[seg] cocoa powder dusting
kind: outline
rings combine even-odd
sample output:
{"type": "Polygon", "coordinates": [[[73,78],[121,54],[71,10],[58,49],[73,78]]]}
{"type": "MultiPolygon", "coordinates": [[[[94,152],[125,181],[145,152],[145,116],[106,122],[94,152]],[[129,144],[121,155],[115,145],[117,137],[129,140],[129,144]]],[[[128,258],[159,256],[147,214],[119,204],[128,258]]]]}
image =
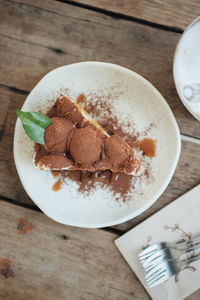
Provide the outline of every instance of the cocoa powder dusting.
{"type": "Polygon", "coordinates": [[[113,190],[114,194],[120,194],[123,198],[127,193],[132,185],[131,181],[132,181],[133,176],[118,172],[114,173],[109,170],[92,172],[75,170],[76,171],[69,171],[66,170],[62,171],[56,171],[56,176],[55,175],[53,171],[52,173],[54,177],[55,177],[59,176],[59,181],[56,181],[53,186],[57,186],[58,182],[62,184],[66,179],[69,179],[79,184],[79,191],[82,192],[88,192],[94,188],[97,183],[103,188],[103,187],[107,187],[113,190]]]}
{"type": "Polygon", "coordinates": [[[105,170],[107,171],[98,171],[94,172],[82,171],[61,171],[61,174],[60,174],[63,179],[70,179],[78,183],[79,185],[79,190],[80,192],[89,191],[94,188],[97,183],[103,188],[103,187],[107,187],[113,190],[114,194],[119,193],[122,197],[126,195],[126,194],[129,190],[131,186],[131,181],[133,177],[133,176],[118,172],[114,173],[109,170],[105,170]]]}
{"type": "Polygon", "coordinates": [[[101,122],[101,125],[106,131],[109,135],[117,134],[123,137],[126,142],[132,147],[134,147],[137,139],[137,137],[123,132],[118,123],[117,119],[114,117],[108,117],[106,120],[101,122]]]}
{"type": "MultiPolygon", "coordinates": [[[[96,101],[95,105],[90,105],[90,111],[93,117],[97,119],[98,123],[104,128],[109,135],[117,134],[123,137],[128,144],[132,147],[134,147],[137,139],[137,135],[131,135],[127,133],[124,133],[119,123],[118,119],[114,116],[113,116],[111,108],[108,103],[102,101],[102,99],[101,98],[96,101]],[[108,115],[106,118],[101,116],[101,111],[106,111],[108,115]]],[[[133,126],[131,125],[133,124],[128,124],[129,127],[133,126]]]]}
{"type": "Polygon", "coordinates": [[[117,193],[121,194],[121,196],[125,196],[128,191],[129,191],[132,184],[132,180],[133,176],[132,175],[128,175],[123,173],[112,173],[111,176],[111,185],[116,194],[117,193]]]}
{"type": "MultiPolygon", "coordinates": [[[[79,185],[79,192],[89,192],[96,187],[97,184],[104,188],[108,188],[112,190],[114,194],[118,194],[117,200],[118,199],[125,201],[129,200],[127,194],[133,187],[133,175],[128,175],[124,173],[116,172],[116,173],[109,171],[111,170],[90,172],[86,171],[66,171],[52,171],[53,176],[60,179],[53,185],[55,186],[59,185],[69,179],[75,182],[79,185]]],[[[138,135],[131,135],[127,133],[124,133],[116,117],[113,116],[111,108],[107,103],[100,98],[96,100],[95,104],[90,104],[88,100],[84,94],[80,94],[75,101],[80,104],[86,111],[91,113],[92,117],[104,128],[109,135],[117,134],[123,137],[126,141],[131,147],[137,147],[142,150],[144,155],[151,157],[155,156],[156,148],[155,141],[151,139],[145,139],[139,142],[137,141],[138,135]],[[102,116],[102,112],[107,111],[107,117],[102,116]]],[[[142,175],[148,179],[150,175],[148,169],[145,169],[142,175]]],[[[132,126],[132,123],[127,126],[132,126]]]]}

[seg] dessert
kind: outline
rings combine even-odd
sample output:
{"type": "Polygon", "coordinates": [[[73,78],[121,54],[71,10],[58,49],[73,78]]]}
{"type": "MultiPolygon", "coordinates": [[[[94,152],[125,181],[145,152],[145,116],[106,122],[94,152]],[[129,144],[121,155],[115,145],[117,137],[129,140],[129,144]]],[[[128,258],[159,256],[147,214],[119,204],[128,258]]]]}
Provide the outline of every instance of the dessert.
{"type": "Polygon", "coordinates": [[[60,96],[52,108],[47,112],[47,116],[51,119],[53,123],[46,130],[44,138],[46,144],[36,144],[35,146],[34,161],[37,167],[42,169],[59,170],[84,170],[92,172],[99,170],[109,170],[113,172],[123,172],[127,174],[134,174],[140,169],[140,160],[137,156],[135,150],[126,143],[121,136],[116,134],[109,136],[103,128],[93,120],[91,118],[82,108],[81,104],[74,103],[71,98],[64,96],[60,96]]]}

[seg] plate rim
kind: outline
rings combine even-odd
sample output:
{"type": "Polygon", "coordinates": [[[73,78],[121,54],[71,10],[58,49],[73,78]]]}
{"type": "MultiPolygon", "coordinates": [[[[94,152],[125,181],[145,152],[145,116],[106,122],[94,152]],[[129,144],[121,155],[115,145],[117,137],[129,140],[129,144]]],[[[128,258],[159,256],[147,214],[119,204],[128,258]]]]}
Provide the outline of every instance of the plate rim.
{"type": "Polygon", "coordinates": [[[178,55],[179,57],[179,48],[183,40],[188,33],[188,29],[189,31],[196,23],[196,22],[200,21],[200,16],[199,16],[193,20],[186,28],[179,39],[174,52],[173,63],[173,78],[177,93],[182,103],[189,112],[196,120],[200,121],[200,117],[199,117],[192,111],[190,107],[187,103],[183,96],[182,97],[181,92],[178,83],[178,73],[176,65],[177,57],[178,55]]]}

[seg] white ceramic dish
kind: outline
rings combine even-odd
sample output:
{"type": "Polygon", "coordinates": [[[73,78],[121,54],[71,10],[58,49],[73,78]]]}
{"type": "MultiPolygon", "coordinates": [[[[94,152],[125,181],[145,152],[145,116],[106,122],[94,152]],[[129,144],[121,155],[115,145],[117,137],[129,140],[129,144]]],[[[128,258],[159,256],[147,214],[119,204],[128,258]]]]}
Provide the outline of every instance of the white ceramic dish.
{"type": "Polygon", "coordinates": [[[187,27],[178,44],[175,53],[174,57],[173,72],[176,88],[180,98],[185,106],[190,112],[194,117],[200,121],[200,37],[200,15],[187,27]]]}
{"type": "Polygon", "coordinates": [[[56,97],[61,91],[75,99],[81,93],[88,95],[92,92],[97,95],[103,91],[104,94],[109,94],[113,92],[113,86],[115,93],[114,101],[116,111],[120,112],[123,117],[133,121],[137,126],[138,130],[143,131],[148,127],[152,128],[149,133],[151,137],[157,140],[157,153],[156,157],[152,159],[152,167],[154,175],[154,181],[148,185],[144,183],[140,188],[141,192],[136,195],[132,194],[132,200],[126,203],[117,202],[112,200],[112,195],[108,195],[104,189],[96,189],[90,197],[83,197],[81,193],[77,191],[77,183],[69,181],[59,192],[52,191],[52,186],[55,180],[49,172],[41,171],[34,167],[32,163],[32,143],[26,135],[19,120],[16,123],[14,139],[14,158],[19,176],[24,187],[29,196],[40,208],[43,212],[51,218],[63,224],[85,227],[96,228],[111,226],[124,222],[140,214],[150,207],[159,197],[164,191],[172,177],[176,167],[179,158],[181,145],[179,130],[175,119],[167,103],[158,91],[146,80],[136,73],[120,66],[107,63],[95,62],[83,62],[61,67],[50,72],[41,80],[31,92],[27,98],[22,108],[25,111],[44,111],[55,102],[56,97]],[[156,126],[149,126],[153,124],[156,126]]]}

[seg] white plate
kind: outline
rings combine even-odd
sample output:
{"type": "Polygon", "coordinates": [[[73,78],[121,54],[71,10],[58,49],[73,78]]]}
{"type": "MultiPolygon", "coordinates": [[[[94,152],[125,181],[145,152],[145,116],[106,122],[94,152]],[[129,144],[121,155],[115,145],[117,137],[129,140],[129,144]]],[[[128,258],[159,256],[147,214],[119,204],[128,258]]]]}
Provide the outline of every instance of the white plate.
{"type": "MultiPolygon", "coordinates": [[[[147,127],[151,128],[149,135],[153,138],[157,140],[157,153],[156,157],[152,159],[152,166],[154,181],[150,184],[145,183],[140,185],[141,192],[136,195],[132,194],[132,200],[124,203],[120,203],[112,200],[112,194],[108,195],[106,190],[101,188],[94,191],[92,195],[85,197],[77,190],[77,183],[69,181],[59,192],[52,191],[52,186],[55,180],[49,172],[41,171],[34,167],[32,163],[32,143],[25,133],[18,118],[16,123],[14,139],[14,154],[15,162],[19,176],[24,187],[29,196],[40,208],[46,215],[59,222],[64,224],[85,227],[95,228],[111,226],[124,222],[140,214],[150,207],[159,197],[164,191],[172,177],[176,167],[180,153],[181,144],[179,130],[175,119],[167,103],[158,91],[146,80],[135,72],[114,64],[95,62],[83,62],[61,67],[50,72],[41,80],[31,92],[27,98],[22,108],[25,111],[46,111],[48,107],[52,105],[60,91],[67,94],[72,97],[76,97],[81,93],[85,93],[87,97],[91,93],[101,94],[102,92],[108,95],[114,91],[114,100],[116,114],[120,115],[120,111],[124,118],[136,124],[138,130],[144,132],[147,127]],[[156,126],[149,126],[153,123],[156,126]]],[[[107,101],[110,101],[108,96],[107,101]]]]}
{"type": "Polygon", "coordinates": [[[173,70],[174,79],[177,91],[182,102],[189,111],[196,119],[200,121],[200,37],[200,15],[187,27],[178,44],[175,53],[174,57],[173,70]]]}

